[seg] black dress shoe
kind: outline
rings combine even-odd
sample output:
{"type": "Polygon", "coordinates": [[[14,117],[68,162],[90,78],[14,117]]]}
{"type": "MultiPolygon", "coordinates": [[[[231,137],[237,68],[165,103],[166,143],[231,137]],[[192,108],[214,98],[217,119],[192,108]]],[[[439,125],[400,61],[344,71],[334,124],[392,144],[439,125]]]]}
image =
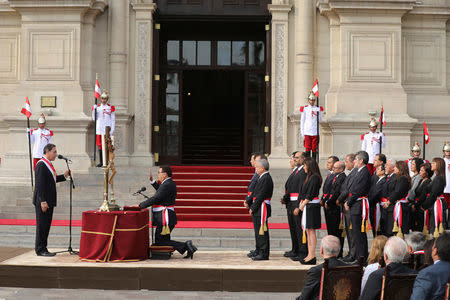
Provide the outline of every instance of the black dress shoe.
{"type": "Polygon", "coordinates": [[[191,240],[190,240],[186,242],[187,254],[184,258],[186,259],[191,258],[189,259],[193,259],[193,256],[196,251],[197,251],[197,247],[196,247],[193,245],[191,240]]]}
{"type": "Polygon", "coordinates": [[[100,163],[95,166],[97,167],[102,167],[103,165],[104,164],[100,163]]]}
{"type": "Polygon", "coordinates": [[[283,256],[285,257],[289,257],[289,258],[298,256],[297,253],[296,253],[292,251],[288,251],[284,253],[283,256]]]}
{"type": "Polygon", "coordinates": [[[259,253],[255,250],[251,250],[247,255],[247,257],[251,258],[257,256],[258,254],[259,253]]]}
{"type": "Polygon", "coordinates": [[[299,256],[294,256],[296,257],[291,257],[289,258],[293,261],[301,261],[303,258],[299,256]]]}
{"type": "Polygon", "coordinates": [[[317,261],[316,263],[316,258],[314,257],[313,259],[306,261],[303,259],[299,262],[303,265],[316,265],[317,261]]]}
{"type": "Polygon", "coordinates": [[[258,256],[252,257],[252,260],[256,261],[269,260],[269,258],[265,256],[261,255],[256,255],[258,256]]]}
{"type": "Polygon", "coordinates": [[[49,251],[45,251],[43,252],[37,253],[37,256],[40,256],[51,257],[56,255],[56,253],[48,252],[49,251]]]}

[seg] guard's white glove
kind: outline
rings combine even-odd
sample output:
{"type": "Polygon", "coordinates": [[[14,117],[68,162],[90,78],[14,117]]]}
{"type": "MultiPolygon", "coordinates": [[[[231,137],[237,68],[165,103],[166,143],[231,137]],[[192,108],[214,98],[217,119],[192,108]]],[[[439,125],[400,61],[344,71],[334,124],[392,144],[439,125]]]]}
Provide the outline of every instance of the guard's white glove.
{"type": "Polygon", "coordinates": [[[112,135],[109,137],[111,138],[111,142],[113,146],[115,145],[114,142],[114,136],[112,135]]]}
{"type": "Polygon", "coordinates": [[[32,131],[30,129],[30,128],[27,128],[27,133],[32,131]]]}

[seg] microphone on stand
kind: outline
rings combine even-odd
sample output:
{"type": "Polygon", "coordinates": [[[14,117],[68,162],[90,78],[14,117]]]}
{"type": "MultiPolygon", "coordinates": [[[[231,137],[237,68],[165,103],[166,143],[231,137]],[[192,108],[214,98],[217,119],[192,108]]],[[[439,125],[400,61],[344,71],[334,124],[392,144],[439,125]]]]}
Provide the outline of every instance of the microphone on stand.
{"type": "Polygon", "coordinates": [[[146,191],[146,187],[140,187],[142,188],[133,194],[134,195],[136,195],[141,193],[142,192],[146,191]]]}
{"type": "Polygon", "coordinates": [[[71,160],[67,158],[60,154],[58,155],[58,159],[62,159],[69,162],[73,162],[71,160]]]}

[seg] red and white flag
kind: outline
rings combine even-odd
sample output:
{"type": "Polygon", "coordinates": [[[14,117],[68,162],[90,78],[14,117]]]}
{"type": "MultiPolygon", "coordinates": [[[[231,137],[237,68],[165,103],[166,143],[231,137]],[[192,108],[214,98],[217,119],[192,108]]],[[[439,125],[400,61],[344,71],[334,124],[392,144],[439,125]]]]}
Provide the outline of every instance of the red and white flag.
{"type": "Polygon", "coordinates": [[[28,97],[26,97],[26,101],[24,106],[22,108],[21,113],[27,116],[27,118],[30,118],[31,114],[32,115],[30,103],[28,97]]]}
{"type": "Polygon", "coordinates": [[[319,97],[319,92],[318,79],[316,78],[312,88],[312,91],[316,97],[319,97]]]}
{"type": "Polygon", "coordinates": [[[425,144],[428,144],[430,140],[430,138],[427,125],[426,124],[424,120],[423,127],[423,132],[424,136],[425,144]]]}
{"type": "Polygon", "coordinates": [[[379,121],[381,123],[385,126],[386,124],[384,112],[384,109],[382,105],[381,110],[379,121]]]}
{"type": "Polygon", "coordinates": [[[96,79],[95,89],[94,94],[95,98],[98,99],[100,98],[102,93],[99,85],[98,79],[96,79]]]}

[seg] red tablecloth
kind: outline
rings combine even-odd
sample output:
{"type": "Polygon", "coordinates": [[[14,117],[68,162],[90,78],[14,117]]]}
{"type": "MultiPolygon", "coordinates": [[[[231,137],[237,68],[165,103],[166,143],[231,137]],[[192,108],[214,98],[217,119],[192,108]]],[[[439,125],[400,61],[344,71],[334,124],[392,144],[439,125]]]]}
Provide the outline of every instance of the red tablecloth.
{"type": "Polygon", "coordinates": [[[117,211],[109,212],[87,211],[82,213],[82,226],[79,257],[83,260],[88,261],[106,262],[111,261],[135,261],[148,259],[149,239],[149,209],[144,209],[139,211],[117,211]]]}

